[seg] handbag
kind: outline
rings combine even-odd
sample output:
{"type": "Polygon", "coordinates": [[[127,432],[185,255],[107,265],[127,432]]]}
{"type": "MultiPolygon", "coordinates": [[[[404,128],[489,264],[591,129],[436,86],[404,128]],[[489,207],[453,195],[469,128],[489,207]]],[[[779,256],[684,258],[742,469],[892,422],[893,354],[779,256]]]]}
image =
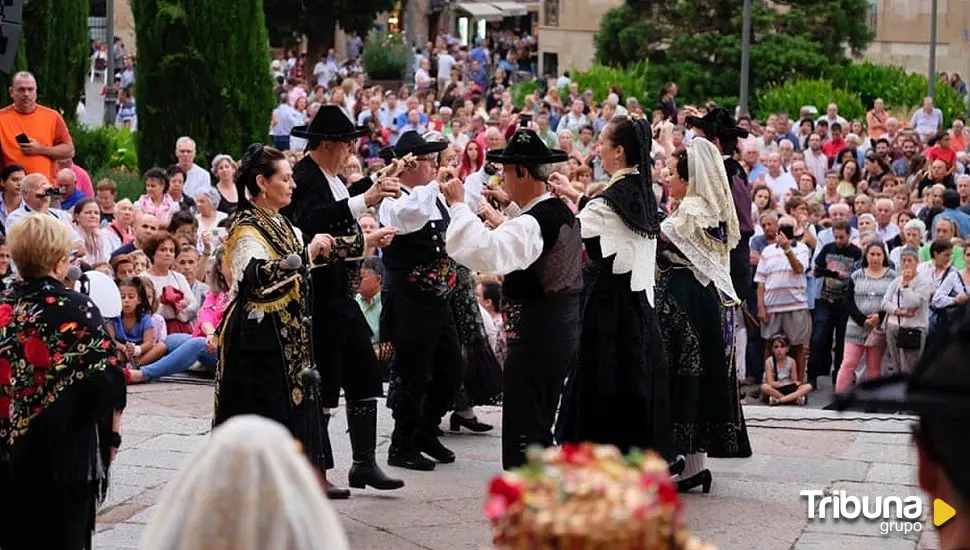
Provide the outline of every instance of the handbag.
{"type": "MultiPolygon", "coordinates": [[[[922,348],[923,340],[923,332],[921,328],[899,326],[896,341],[898,347],[903,350],[917,351],[922,348]]],[[[897,288],[897,309],[901,308],[901,288],[897,288]]]]}

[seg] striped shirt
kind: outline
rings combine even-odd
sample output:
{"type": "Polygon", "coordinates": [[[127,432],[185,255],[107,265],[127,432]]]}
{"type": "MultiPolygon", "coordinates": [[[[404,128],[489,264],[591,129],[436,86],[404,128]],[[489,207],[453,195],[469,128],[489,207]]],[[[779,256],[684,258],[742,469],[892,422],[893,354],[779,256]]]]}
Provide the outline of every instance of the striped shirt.
{"type": "MultiPolygon", "coordinates": [[[[755,283],[765,284],[764,304],[768,313],[775,313],[802,310],[808,308],[807,294],[807,281],[806,272],[797,275],[793,270],[785,251],[778,244],[771,244],[763,249],[754,279],[755,283]]],[[[800,242],[793,242],[791,248],[798,262],[807,269],[810,264],[810,250],[806,245],[800,242]]]]}

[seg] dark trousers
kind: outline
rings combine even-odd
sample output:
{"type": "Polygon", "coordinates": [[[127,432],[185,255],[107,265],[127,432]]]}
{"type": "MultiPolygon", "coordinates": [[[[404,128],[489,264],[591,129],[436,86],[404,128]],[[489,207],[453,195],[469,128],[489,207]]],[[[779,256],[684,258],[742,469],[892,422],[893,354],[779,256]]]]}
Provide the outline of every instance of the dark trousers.
{"type": "Polygon", "coordinates": [[[834,345],[834,363],[837,369],[841,365],[843,357],[847,318],[848,318],[846,308],[842,305],[836,305],[824,300],[817,300],[815,304],[808,371],[809,378],[813,379],[823,375],[828,375],[832,372],[833,358],[832,350],[834,345]]]}
{"type": "Polygon", "coordinates": [[[414,436],[421,432],[433,434],[441,418],[450,407],[461,379],[461,355],[457,331],[451,309],[447,302],[396,292],[383,292],[382,297],[382,338],[387,327],[395,352],[391,367],[394,378],[394,389],[388,399],[388,406],[392,409],[395,422],[392,445],[405,449],[414,445],[414,436]]]}
{"type": "MultiPolygon", "coordinates": [[[[765,360],[763,353],[765,342],[761,337],[760,330],[749,330],[747,332],[747,342],[745,362],[745,373],[746,377],[753,378],[757,381],[761,381],[764,374],[764,364],[765,360]]],[[[745,305],[756,319],[757,317],[757,299],[749,297],[746,301],[745,305]]]]}
{"type": "Polygon", "coordinates": [[[522,312],[523,321],[516,329],[517,337],[509,341],[507,355],[504,367],[503,390],[502,460],[504,469],[508,470],[525,464],[527,447],[534,444],[549,448],[553,443],[553,426],[568,366],[574,361],[579,341],[579,299],[570,298],[536,312],[522,312]]]}
{"type": "Polygon", "coordinates": [[[290,147],[290,136],[272,136],[273,143],[273,147],[281,151],[288,151],[290,147]]]}
{"type": "Polygon", "coordinates": [[[5,497],[0,508],[0,548],[6,550],[90,550],[92,546],[98,491],[98,482],[53,483],[44,481],[31,483],[23,479],[12,482],[5,478],[2,487],[5,497]]]}

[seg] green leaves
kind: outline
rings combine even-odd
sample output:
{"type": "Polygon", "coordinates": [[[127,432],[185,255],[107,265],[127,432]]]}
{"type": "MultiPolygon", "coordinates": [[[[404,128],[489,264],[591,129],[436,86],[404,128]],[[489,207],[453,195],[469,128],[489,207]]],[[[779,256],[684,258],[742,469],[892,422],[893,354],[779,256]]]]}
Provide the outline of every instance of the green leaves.
{"type": "Polygon", "coordinates": [[[801,107],[808,105],[814,105],[824,112],[824,107],[829,103],[836,103],[839,108],[839,114],[848,120],[865,117],[866,110],[858,94],[834,87],[830,81],[824,80],[800,80],[793,82],[789,82],[769,90],[758,97],[758,104],[757,115],[763,120],[773,113],[784,112],[794,115],[800,112],[801,107]]]}
{"type": "Polygon", "coordinates": [[[399,34],[389,34],[383,31],[373,30],[368,36],[361,55],[361,62],[370,79],[378,80],[399,80],[404,79],[412,58],[410,49],[404,43],[399,34]]]}

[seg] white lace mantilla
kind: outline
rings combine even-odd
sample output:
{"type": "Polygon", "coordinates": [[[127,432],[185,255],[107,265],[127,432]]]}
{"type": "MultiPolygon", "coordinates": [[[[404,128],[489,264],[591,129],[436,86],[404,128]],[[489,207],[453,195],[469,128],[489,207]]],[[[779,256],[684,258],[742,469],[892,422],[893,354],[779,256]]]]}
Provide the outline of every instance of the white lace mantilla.
{"type": "Polygon", "coordinates": [[[603,258],[614,256],[612,271],[615,274],[631,273],[631,291],[644,291],[651,306],[654,304],[654,294],[656,263],[657,240],[640,235],[630,229],[604,200],[592,199],[580,213],[582,239],[599,237],[603,258]]]}

